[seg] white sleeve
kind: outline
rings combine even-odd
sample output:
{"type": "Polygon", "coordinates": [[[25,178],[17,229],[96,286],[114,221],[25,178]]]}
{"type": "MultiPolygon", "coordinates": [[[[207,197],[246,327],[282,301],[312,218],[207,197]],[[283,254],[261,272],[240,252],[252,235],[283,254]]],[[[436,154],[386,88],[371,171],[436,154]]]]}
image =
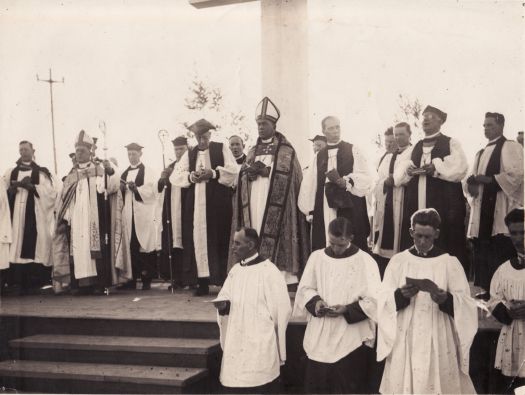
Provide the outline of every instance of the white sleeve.
{"type": "Polygon", "coordinates": [[[190,175],[189,166],[189,150],[187,150],[182,156],[180,160],[176,164],[172,173],[169,178],[171,184],[177,187],[186,188],[190,186],[191,184],[189,180],[189,173],[190,175]]]}
{"type": "Polygon", "coordinates": [[[372,188],[373,178],[369,170],[367,161],[365,155],[355,146],[352,147],[354,159],[353,172],[349,174],[344,176],[347,182],[347,190],[356,196],[361,197],[365,197],[372,188]],[[349,181],[351,179],[354,185],[349,181]]]}
{"type": "Polygon", "coordinates": [[[156,204],[158,194],[157,189],[157,184],[153,170],[149,168],[145,168],[145,177],[144,184],[137,188],[138,192],[142,199],[144,204],[156,204]]]}
{"type": "Polygon", "coordinates": [[[318,251],[311,254],[308,260],[299,284],[297,290],[294,304],[293,315],[295,317],[306,317],[307,310],[305,306],[312,298],[319,295],[317,289],[317,281],[315,273],[316,262],[318,255],[323,251],[318,251]]]}
{"type": "Polygon", "coordinates": [[[283,276],[275,266],[273,266],[268,268],[271,269],[271,273],[265,282],[265,297],[267,301],[270,314],[274,323],[277,340],[278,349],[281,365],[286,361],[286,330],[291,314],[291,306],[287,286],[283,276]]]}
{"type": "Polygon", "coordinates": [[[359,304],[364,313],[375,322],[377,322],[377,301],[381,285],[381,281],[378,267],[376,261],[369,255],[365,253],[366,267],[365,275],[366,283],[366,290],[359,300],[359,304]]]}
{"type": "Polygon", "coordinates": [[[520,205],[523,205],[523,181],[524,173],[523,168],[524,164],[523,153],[523,148],[518,142],[508,141],[504,143],[502,148],[500,173],[495,175],[494,177],[504,193],[511,199],[515,201],[520,205]]]}
{"type": "Polygon", "coordinates": [[[315,201],[315,197],[317,189],[317,155],[315,155],[309,167],[304,171],[299,193],[298,200],[298,206],[301,212],[306,216],[310,215],[314,209],[315,201]]]}
{"type": "Polygon", "coordinates": [[[230,187],[234,186],[236,183],[239,171],[239,167],[235,160],[235,159],[229,148],[226,144],[223,144],[223,149],[222,149],[224,161],[224,166],[218,166],[214,170],[219,173],[218,175],[219,177],[218,182],[223,185],[230,187]]]}
{"type": "Polygon", "coordinates": [[[443,159],[435,158],[432,161],[436,169],[435,176],[443,180],[453,182],[459,182],[466,176],[468,169],[468,165],[466,157],[462,148],[458,141],[454,139],[450,139],[450,154],[443,159]]]}

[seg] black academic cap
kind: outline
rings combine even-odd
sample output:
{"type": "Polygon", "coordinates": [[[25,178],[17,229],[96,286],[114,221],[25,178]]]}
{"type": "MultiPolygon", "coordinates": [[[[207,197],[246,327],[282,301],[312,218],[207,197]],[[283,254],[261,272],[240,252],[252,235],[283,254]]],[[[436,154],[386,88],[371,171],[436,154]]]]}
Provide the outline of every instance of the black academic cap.
{"type": "Polygon", "coordinates": [[[198,137],[212,129],[216,130],[216,127],[208,121],[204,119],[200,119],[190,126],[187,128],[194,133],[196,137],[198,137]]]}
{"type": "Polygon", "coordinates": [[[318,141],[324,141],[326,144],[327,140],[326,137],[322,135],[316,135],[314,138],[310,139],[309,140],[313,142],[318,141]]]}
{"type": "Polygon", "coordinates": [[[447,118],[447,114],[444,112],[435,107],[429,105],[423,110],[422,114],[429,112],[434,114],[438,116],[442,121],[444,123],[445,123],[447,118]]]}
{"type": "Polygon", "coordinates": [[[137,151],[141,151],[144,147],[136,143],[131,143],[125,146],[125,147],[128,151],[131,150],[137,151]]]}
{"type": "Polygon", "coordinates": [[[173,145],[176,146],[180,146],[187,145],[187,138],[184,136],[179,136],[172,140],[173,145]]]}

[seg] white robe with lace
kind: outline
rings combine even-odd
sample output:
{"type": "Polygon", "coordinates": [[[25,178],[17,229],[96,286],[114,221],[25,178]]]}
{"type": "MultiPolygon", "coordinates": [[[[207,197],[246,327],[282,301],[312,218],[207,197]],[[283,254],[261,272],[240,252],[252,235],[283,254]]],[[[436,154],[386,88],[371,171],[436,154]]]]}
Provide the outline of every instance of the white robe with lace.
{"type": "Polygon", "coordinates": [[[378,336],[377,359],[381,360],[387,357],[380,389],[381,393],[476,393],[469,375],[469,351],[478,326],[478,317],[476,303],[470,295],[470,289],[462,267],[457,258],[446,254],[429,258],[418,257],[406,250],[393,256],[386,269],[378,302],[378,336]],[[410,300],[410,305],[397,312],[394,294],[395,290],[406,284],[406,277],[432,280],[439,287],[451,293],[453,297],[454,318],[440,310],[438,304],[432,301],[429,293],[420,291],[410,300]]]}
{"type": "Polygon", "coordinates": [[[221,346],[223,350],[220,378],[222,385],[230,387],[253,387],[263,385],[272,381],[280,375],[280,366],[286,361],[286,329],[291,313],[291,306],[286,284],[277,267],[269,260],[264,261],[250,266],[242,266],[238,264],[232,267],[224,284],[216,300],[227,300],[231,302],[229,315],[223,316],[218,316],[221,346]]]}

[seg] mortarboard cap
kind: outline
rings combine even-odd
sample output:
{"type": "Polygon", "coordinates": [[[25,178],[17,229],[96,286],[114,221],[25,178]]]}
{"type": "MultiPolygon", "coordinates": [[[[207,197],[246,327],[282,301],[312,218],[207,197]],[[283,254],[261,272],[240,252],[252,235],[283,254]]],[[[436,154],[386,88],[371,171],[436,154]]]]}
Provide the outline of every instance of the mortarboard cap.
{"type": "Polygon", "coordinates": [[[256,111],[256,120],[267,119],[273,122],[277,122],[280,117],[280,112],[273,102],[267,97],[264,97],[258,105],[256,111]]]}
{"type": "Polygon", "coordinates": [[[324,141],[326,144],[327,140],[326,137],[322,135],[316,135],[314,138],[310,139],[309,140],[313,142],[318,141],[324,141]]]}
{"type": "Polygon", "coordinates": [[[141,151],[144,147],[136,143],[131,143],[125,146],[125,147],[128,151],[130,150],[137,151],[141,151]]]}
{"type": "Polygon", "coordinates": [[[89,149],[91,149],[94,143],[93,139],[83,130],[81,130],[78,135],[75,141],[75,147],[82,146],[86,147],[89,149]]]}
{"type": "Polygon", "coordinates": [[[194,133],[196,137],[198,137],[207,132],[211,129],[216,129],[216,127],[208,121],[204,119],[200,119],[190,126],[187,128],[194,133]]]}
{"type": "Polygon", "coordinates": [[[442,121],[444,123],[445,123],[447,118],[447,114],[444,112],[435,107],[429,105],[423,110],[422,114],[429,112],[434,114],[438,116],[442,121]]]}
{"type": "Polygon", "coordinates": [[[176,146],[180,146],[187,145],[187,138],[184,136],[179,136],[172,140],[173,145],[176,146]]]}

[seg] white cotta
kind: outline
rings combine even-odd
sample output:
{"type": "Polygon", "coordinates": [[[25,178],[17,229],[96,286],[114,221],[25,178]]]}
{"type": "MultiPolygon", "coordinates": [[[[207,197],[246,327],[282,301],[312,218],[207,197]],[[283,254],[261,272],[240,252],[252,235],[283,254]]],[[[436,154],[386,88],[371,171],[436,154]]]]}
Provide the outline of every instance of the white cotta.
{"type": "MultiPolygon", "coordinates": [[[[144,175],[144,184],[136,188],[142,200],[138,201],[129,189],[126,190],[123,211],[124,227],[126,234],[126,239],[131,241],[132,225],[132,220],[134,221],[136,235],[140,245],[140,251],[148,253],[154,251],[157,247],[157,230],[158,228],[156,212],[157,198],[157,188],[155,174],[151,168],[145,166],[144,175]]],[[[128,170],[126,182],[135,182],[140,169],[136,168],[128,170]]]]}
{"type": "Polygon", "coordinates": [[[254,162],[260,161],[270,168],[270,173],[269,177],[257,177],[257,179],[251,182],[250,197],[250,218],[252,227],[260,233],[261,228],[265,212],[268,195],[270,186],[270,182],[273,170],[273,155],[256,155],[254,162]]]}
{"type": "MultiPolygon", "coordinates": [[[[390,176],[389,171],[392,154],[387,154],[378,168],[377,176],[373,190],[374,196],[374,233],[379,232],[378,240],[374,240],[374,250],[373,252],[383,257],[389,258],[399,251],[403,209],[404,187],[394,180],[393,195],[394,242],[393,249],[387,249],[381,248],[383,233],[384,216],[386,197],[386,193],[384,193],[384,181],[390,176]]],[[[405,149],[402,153],[398,154],[394,166],[394,171],[405,161],[410,158],[412,151],[412,146],[405,149]]]]}
{"type": "MultiPolygon", "coordinates": [[[[206,202],[206,188],[207,182],[200,182],[195,184],[195,188],[193,222],[193,239],[196,263],[197,263],[197,274],[199,278],[209,277],[209,273],[207,237],[206,202]]],[[[218,182],[223,185],[230,187],[234,185],[238,172],[238,166],[229,148],[223,144],[222,151],[224,162],[224,166],[218,166],[214,170],[219,178],[218,182]]],[[[170,181],[175,187],[184,188],[188,188],[191,184],[189,180],[190,171],[189,160],[189,151],[186,151],[175,168],[170,177],[170,181]]],[[[209,149],[198,151],[195,170],[207,169],[211,169],[211,162],[209,149]]]]}
{"type": "MultiPolygon", "coordinates": [[[[504,234],[508,235],[508,230],[505,224],[504,219],[507,213],[518,207],[523,206],[523,177],[524,173],[523,168],[523,148],[519,143],[512,141],[506,141],[503,146],[501,151],[500,172],[494,176],[501,189],[497,192],[494,213],[494,219],[492,231],[492,235],[500,234],[504,234]]],[[[469,195],[466,179],[463,182],[463,188],[471,206],[467,236],[470,238],[478,237],[481,212],[481,205],[484,187],[483,185],[479,185],[478,189],[479,193],[477,197],[469,195]]],[[[476,154],[472,167],[469,174],[474,175],[485,175],[487,166],[494,150],[495,145],[490,145],[484,148],[481,154],[476,154]]]]}
{"type": "Polygon", "coordinates": [[[249,266],[242,266],[238,264],[232,267],[224,284],[216,300],[229,300],[231,304],[229,315],[223,316],[218,316],[221,346],[223,350],[220,378],[222,384],[229,387],[253,387],[263,385],[272,381],[280,375],[280,367],[286,360],[286,329],[291,313],[291,306],[286,284],[276,265],[268,260],[249,266]]]}
{"type": "MultiPolygon", "coordinates": [[[[40,171],[39,178],[39,184],[34,186],[39,197],[35,196],[35,212],[37,239],[35,249],[35,259],[29,259],[21,258],[21,253],[25,228],[25,220],[28,191],[24,188],[19,187],[16,194],[12,216],[12,242],[10,248],[10,254],[9,261],[13,263],[22,264],[33,262],[42,264],[46,266],[51,266],[51,249],[52,229],[50,225],[54,222],[54,208],[59,186],[59,181],[52,175],[51,181],[46,174],[40,171]]],[[[26,177],[31,177],[32,170],[26,171],[19,171],[17,181],[20,181],[26,177]]],[[[8,169],[4,176],[5,187],[8,188],[9,186],[12,169],[8,169]]]]}
{"type": "MultiPolygon", "coordinates": [[[[498,341],[495,360],[495,368],[500,370],[506,376],[512,377],[516,376],[521,377],[525,377],[525,320],[513,320],[510,325],[504,325],[501,330],[498,341]]],[[[492,278],[490,290],[491,298],[489,302],[490,311],[500,303],[503,303],[506,307],[510,307],[510,300],[525,300],[525,269],[518,270],[512,267],[509,260],[499,267],[492,278]]]]}
{"type": "Polygon", "coordinates": [[[456,258],[447,254],[429,258],[418,257],[406,250],[393,256],[386,269],[378,301],[378,335],[377,360],[387,358],[380,389],[380,393],[475,393],[468,369],[469,363],[469,351],[478,326],[478,317],[476,303],[470,295],[469,285],[461,265],[456,258]],[[432,280],[438,287],[449,292],[453,296],[454,318],[440,310],[438,305],[431,298],[429,293],[420,291],[411,300],[410,305],[397,312],[394,294],[395,290],[406,284],[406,277],[432,280]]]}
{"type": "Polygon", "coordinates": [[[0,177],[0,270],[9,268],[9,250],[10,244],[12,240],[11,227],[11,221],[10,210],[7,195],[7,191],[4,185],[4,180],[0,177]]]}
{"type": "MultiPolygon", "coordinates": [[[[354,160],[353,169],[352,173],[346,174],[340,174],[340,176],[345,178],[347,186],[346,189],[355,196],[364,197],[368,194],[373,186],[373,179],[369,171],[367,161],[365,155],[354,145],[352,149],[354,160]],[[353,185],[347,180],[352,179],[353,185]]],[[[317,153],[312,162],[303,176],[298,199],[298,206],[302,213],[306,216],[310,215],[314,210],[317,187],[317,153]]],[[[329,207],[325,194],[323,194],[323,212],[327,245],[328,245],[328,226],[331,221],[337,217],[337,210],[329,207]]],[[[333,148],[328,150],[328,158],[327,171],[337,168],[337,153],[340,148],[333,148]]],[[[329,181],[326,177],[325,184],[329,181]]]]}
{"type": "Polygon", "coordinates": [[[376,262],[370,255],[360,250],[352,256],[344,258],[333,258],[327,255],[324,250],[317,250],[310,255],[299,285],[294,304],[293,317],[307,317],[307,326],[303,343],[304,348],[309,359],[325,363],[334,363],[346,356],[364,343],[369,347],[373,347],[375,340],[376,300],[380,285],[380,277],[376,262]],[[369,318],[353,324],[348,324],[344,317],[315,317],[308,313],[305,306],[314,296],[319,296],[330,306],[339,304],[346,305],[357,302],[362,309],[369,318]]]}

